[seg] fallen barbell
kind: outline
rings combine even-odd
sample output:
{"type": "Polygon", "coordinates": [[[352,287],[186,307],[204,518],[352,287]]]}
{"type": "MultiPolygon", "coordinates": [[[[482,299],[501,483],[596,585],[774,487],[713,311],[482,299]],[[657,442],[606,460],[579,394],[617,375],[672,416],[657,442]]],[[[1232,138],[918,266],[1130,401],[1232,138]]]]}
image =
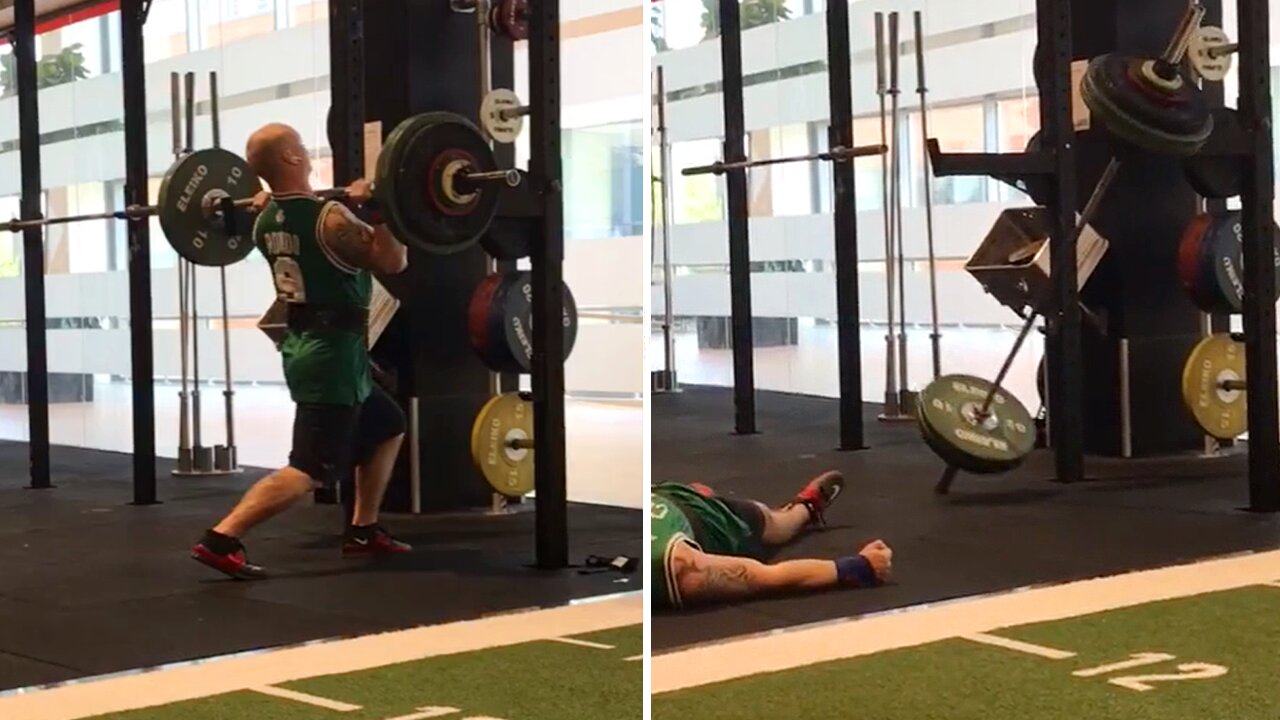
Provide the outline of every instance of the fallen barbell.
{"type": "Polygon", "coordinates": [[[1197,424],[1206,434],[1221,440],[1233,439],[1246,432],[1248,423],[1247,412],[1245,345],[1234,335],[1222,333],[1207,336],[1198,342],[1189,354],[1182,373],[1181,392],[1186,407],[1197,424]]]}
{"type": "Polygon", "coordinates": [[[1159,58],[1112,53],[1099,56],[1090,61],[1080,88],[1081,98],[1093,116],[1114,135],[1141,149],[1157,154],[1184,157],[1193,155],[1203,147],[1213,130],[1213,121],[1206,98],[1198,86],[1184,77],[1179,67],[1204,15],[1203,7],[1196,5],[1189,9],[1168,47],[1159,58]]]}
{"type": "MultiPolygon", "coordinates": [[[[523,177],[518,170],[498,169],[491,149],[478,129],[463,117],[447,113],[428,113],[407,118],[389,136],[378,159],[377,174],[373,181],[374,202],[394,235],[402,242],[436,254],[450,254],[471,247],[482,237],[497,213],[498,194],[494,186],[518,187],[523,177]]],[[[137,222],[157,215],[168,242],[183,258],[199,266],[225,266],[240,261],[252,251],[252,202],[262,184],[243,159],[227,150],[213,148],[194,152],[177,159],[163,178],[156,205],[127,207],[123,210],[91,214],[9,221],[0,225],[0,230],[15,232],[51,225],[114,219],[137,222]]],[[[343,188],[316,191],[321,198],[343,200],[347,194],[343,188]]]]}
{"type": "Polygon", "coordinates": [[[709,174],[720,175],[730,171],[779,164],[814,161],[845,162],[858,158],[884,155],[887,151],[887,146],[880,144],[847,148],[839,147],[826,151],[804,155],[755,160],[747,160],[727,162],[719,161],[709,165],[685,168],[681,171],[683,176],[692,176],[709,174]]]}
{"type": "Polygon", "coordinates": [[[534,474],[533,403],[522,393],[511,392],[496,395],[489,399],[478,413],[471,432],[471,453],[474,464],[494,491],[509,497],[520,497],[534,490],[534,474]]]}

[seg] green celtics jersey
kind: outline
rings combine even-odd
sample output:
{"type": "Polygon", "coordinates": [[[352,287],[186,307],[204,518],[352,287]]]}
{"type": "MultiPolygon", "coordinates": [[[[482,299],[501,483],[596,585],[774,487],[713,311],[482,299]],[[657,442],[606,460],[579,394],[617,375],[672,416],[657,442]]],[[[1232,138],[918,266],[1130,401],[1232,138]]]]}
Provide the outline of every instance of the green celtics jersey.
{"type": "Polygon", "coordinates": [[[675,546],[682,542],[697,546],[692,527],[679,505],[661,492],[666,486],[657,486],[651,492],[651,545],[652,583],[655,587],[652,595],[654,605],[660,607],[677,608],[682,605],[672,563],[672,557],[675,546]]]}
{"type": "MultiPolygon", "coordinates": [[[[324,201],[308,193],[276,194],[258,216],[254,229],[254,242],[269,262],[278,299],[283,303],[306,304],[328,307],[369,307],[372,291],[372,278],[368,272],[347,265],[320,242],[320,234],[326,214],[339,208],[336,203],[324,201]]],[[[281,344],[284,374],[294,402],[351,405],[362,403],[371,391],[372,380],[365,334],[333,331],[315,332],[290,332],[281,344]]]]}

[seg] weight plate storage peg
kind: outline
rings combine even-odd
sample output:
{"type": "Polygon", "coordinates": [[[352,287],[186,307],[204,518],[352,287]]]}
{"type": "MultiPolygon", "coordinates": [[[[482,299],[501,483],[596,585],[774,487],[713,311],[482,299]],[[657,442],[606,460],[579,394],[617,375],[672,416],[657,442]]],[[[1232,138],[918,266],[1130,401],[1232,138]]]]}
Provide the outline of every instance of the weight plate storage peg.
{"type": "Polygon", "coordinates": [[[1034,419],[1020,401],[998,388],[995,393],[986,417],[980,417],[981,406],[994,386],[990,382],[973,376],[956,374],[939,376],[919,392],[917,414],[924,440],[949,465],[974,474],[987,474],[1007,471],[1019,465],[1034,448],[1036,433],[1034,419]]]}
{"type": "Polygon", "coordinates": [[[169,243],[180,256],[196,265],[205,266],[227,266],[243,260],[254,248],[252,237],[252,220],[243,209],[234,210],[235,235],[228,232],[228,220],[221,216],[221,200],[248,201],[261,189],[260,181],[243,159],[226,150],[215,148],[193,152],[175,162],[162,180],[158,194],[157,209],[160,225],[169,243]]]}
{"type": "MultiPolygon", "coordinates": [[[[1239,157],[1225,154],[1206,154],[1202,151],[1183,159],[1183,173],[1195,192],[1206,199],[1226,199],[1240,195],[1243,188],[1243,169],[1239,157]]],[[[1238,112],[1231,108],[1216,108],[1212,110],[1213,130],[1208,146],[1215,145],[1213,138],[1219,136],[1229,138],[1240,134],[1242,125],[1238,112]]]]}
{"type": "Polygon", "coordinates": [[[533,432],[533,404],[519,393],[504,393],[493,397],[481,408],[473,425],[471,437],[471,451],[473,462],[495,492],[508,497],[520,497],[534,491],[533,432]]]}
{"type": "Polygon", "coordinates": [[[1204,338],[1193,348],[1185,364],[1182,377],[1182,397],[1195,422],[1210,436],[1224,440],[1236,438],[1247,430],[1247,398],[1245,390],[1245,345],[1227,334],[1216,334],[1204,338]]]}
{"type": "Polygon", "coordinates": [[[1105,54],[1091,60],[1081,85],[1081,97],[1093,116],[1116,136],[1148,152],[1185,158],[1199,151],[1210,136],[1214,123],[1206,100],[1199,87],[1185,79],[1178,69],[1156,59],[1117,54],[1105,54]]]}

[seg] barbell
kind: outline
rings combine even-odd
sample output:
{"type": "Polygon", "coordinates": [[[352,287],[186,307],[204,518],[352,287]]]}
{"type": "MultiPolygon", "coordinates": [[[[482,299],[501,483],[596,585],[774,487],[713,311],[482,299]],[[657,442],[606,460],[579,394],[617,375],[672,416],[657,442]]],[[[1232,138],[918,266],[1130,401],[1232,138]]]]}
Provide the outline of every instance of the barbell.
{"type": "Polygon", "coordinates": [[[856,158],[883,155],[888,151],[888,146],[881,144],[850,147],[837,147],[827,151],[805,155],[766,159],[725,162],[721,161],[708,165],[685,168],[681,174],[685,176],[690,176],[710,174],[721,175],[729,171],[778,164],[814,161],[845,162],[856,158]]]}
{"type": "MultiPolygon", "coordinates": [[[[390,133],[378,158],[371,205],[381,213],[393,235],[403,242],[436,254],[450,254],[467,249],[479,240],[496,216],[500,186],[517,187],[524,177],[518,170],[497,168],[491,147],[478,129],[464,117],[438,112],[411,116],[390,133]]],[[[252,250],[252,207],[254,197],[263,187],[244,159],[226,150],[215,148],[192,152],[176,160],[163,177],[156,205],[130,206],[118,211],[45,218],[17,219],[0,224],[0,230],[16,232],[53,225],[113,219],[135,222],[157,216],[169,244],[185,259],[200,266],[226,266],[244,259],[252,250]]],[[[347,199],[347,189],[333,188],[315,192],[319,198],[341,201],[347,199]]]]}

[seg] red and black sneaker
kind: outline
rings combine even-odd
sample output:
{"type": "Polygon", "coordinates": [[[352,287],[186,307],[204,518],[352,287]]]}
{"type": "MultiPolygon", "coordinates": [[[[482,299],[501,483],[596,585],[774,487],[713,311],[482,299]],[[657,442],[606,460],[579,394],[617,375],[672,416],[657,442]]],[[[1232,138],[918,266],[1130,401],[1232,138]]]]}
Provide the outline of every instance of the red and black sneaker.
{"type": "Polygon", "coordinates": [[[224,574],[234,579],[243,580],[254,580],[266,577],[266,571],[262,567],[249,562],[243,545],[238,545],[233,551],[226,553],[215,552],[203,541],[192,548],[191,557],[199,562],[224,574]]]}
{"type": "Polygon", "coordinates": [[[391,555],[408,553],[412,551],[412,546],[406,543],[396,539],[380,526],[374,526],[370,528],[349,528],[345,536],[341,551],[343,557],[359,557],[391,555]]]}
{"type": "Polygon", "coordinates": [[[787,507],[800,503],[808,508],[811,522],[821,525],[825,524],[824,513],[842,492],[845,482],[842,474],[838,471],[828,471],[819,475],[806,484],[787,507]]]}

